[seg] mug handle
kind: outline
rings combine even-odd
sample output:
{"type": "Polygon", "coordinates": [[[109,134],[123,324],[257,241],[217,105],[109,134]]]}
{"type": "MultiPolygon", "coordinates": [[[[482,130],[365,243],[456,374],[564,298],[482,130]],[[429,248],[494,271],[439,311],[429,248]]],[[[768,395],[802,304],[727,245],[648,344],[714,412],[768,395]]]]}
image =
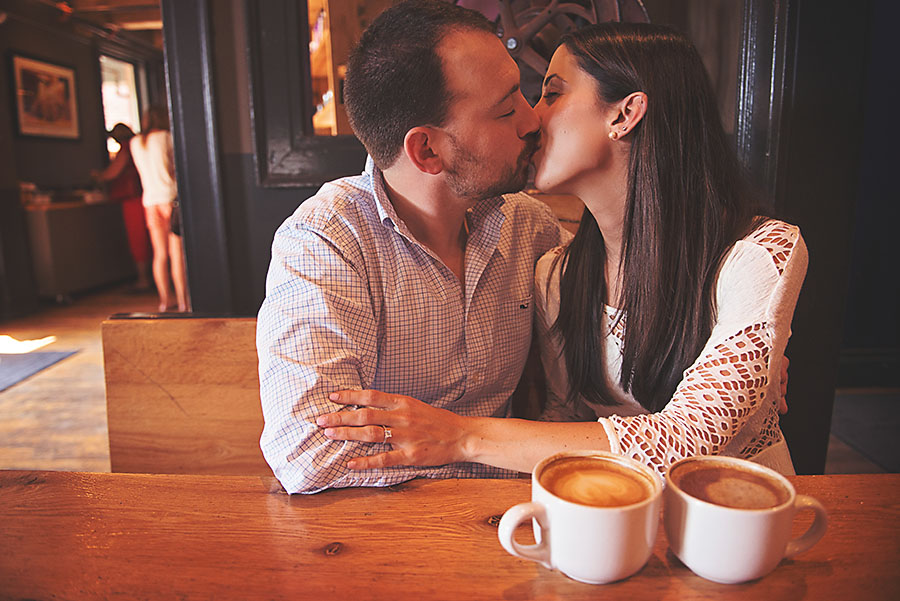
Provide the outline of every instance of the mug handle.
{"type": "Polygon", "coordinates": [[[788,544],[786,550],[785,557],[790,557],[807,550],[819,541],[825,533],[827,525],[827,514],[822,504],[814,498],[806,495],[797,495],[795,503],[795,510],[799,511],[806,508],[812,509],[816,515],[813,523],[805,533],[799,537],[791,540],[788,544]]]}
{"type": "Polygon", "coordinates": [[[498,537],[503,548],[512,555],[539,563],[548,569],[552,569],[550,562],[550,551],[546,527],[546,511],[543,505],[533,502],[529,502],[516,505],[507,510],[501,518],[498,528],[498,537]],[[514,532],[521,523],[532,518],[536,519],[541,531],[541,542],[533,545],[521,545],[514,540],[514,532]]]}

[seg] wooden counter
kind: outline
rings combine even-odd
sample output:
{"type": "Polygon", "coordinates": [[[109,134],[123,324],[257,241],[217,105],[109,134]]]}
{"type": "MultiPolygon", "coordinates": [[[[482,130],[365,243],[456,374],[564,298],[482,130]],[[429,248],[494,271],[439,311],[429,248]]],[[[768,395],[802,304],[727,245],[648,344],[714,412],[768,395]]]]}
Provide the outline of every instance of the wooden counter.
{"type": "Polygon", "coordinates": [[[130,253],[120,202],[89,203],[79,202],[59,202],[40,205],[27,205],[25,209],[33,267],[39,295],[63,301],[73,294],[111,283],[127,280],[135,275],[135,266],[130,253]]]}

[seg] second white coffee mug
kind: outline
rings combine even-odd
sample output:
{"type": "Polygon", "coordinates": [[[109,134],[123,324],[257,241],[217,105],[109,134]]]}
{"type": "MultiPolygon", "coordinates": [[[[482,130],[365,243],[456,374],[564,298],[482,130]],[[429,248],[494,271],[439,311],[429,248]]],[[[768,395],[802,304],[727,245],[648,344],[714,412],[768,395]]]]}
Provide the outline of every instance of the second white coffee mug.
{"type": "Polygon", "coordinates": [[[509,553],[559,571],[578,581],[594,584],[616,581],[631,575],[643,567],[652,553],[657,535],[661,503],[662,479],[653,471],[632,459],[600,451],[574,451],[555,454],[541,461],[532,472],[532,501],[514,506],[505,513],[499,525],[498,535],[502,545],[509,553]],[[522,545],[514,540],[514,530],[526,520],[532,520],[536,545],[522,545]]]}
{"type": "Polygon", "coordinates": [[[819,501],[806,495],[797,495],[792,485],[785,477],[770,469],[746,460],[720,456],[686,458],[672,465],[666,477],[664,521],[666,533],[671,550],[684,564],[699,576],[719,583],[738,583],[760,578],[774,569],[783,558],[792,556],[813,546],[825,533],[827,521],[826,511],[819,501]],[[815,520],[804,535],[791,540],[792,523],[797,512],[805,508],[815,511],[815,520]]]}

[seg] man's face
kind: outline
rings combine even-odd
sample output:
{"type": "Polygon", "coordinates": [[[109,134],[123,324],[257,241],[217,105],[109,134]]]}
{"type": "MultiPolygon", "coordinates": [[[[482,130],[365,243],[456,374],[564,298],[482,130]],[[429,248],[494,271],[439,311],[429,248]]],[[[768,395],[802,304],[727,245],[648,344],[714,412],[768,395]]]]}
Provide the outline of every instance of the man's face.
{"type": "Polygon", "coordinates": [[[458,31],[447,34],[438,48],[443,64],[448,89],[452,96],[447,122],[442,129],[448,134],[449,143],[444,155],[444,169],[449,187],[458,197],[474,201],[520,190],[527,184],[529,164],[537,143],[539,120],[519,89],[519,69],[497,37],[483,31],[458,31]]]}

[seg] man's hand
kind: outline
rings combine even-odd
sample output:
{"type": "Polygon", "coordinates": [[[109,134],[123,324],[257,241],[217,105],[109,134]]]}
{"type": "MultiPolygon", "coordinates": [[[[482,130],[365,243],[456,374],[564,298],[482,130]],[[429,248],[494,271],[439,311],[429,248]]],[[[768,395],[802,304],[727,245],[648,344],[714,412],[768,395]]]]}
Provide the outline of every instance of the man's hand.
{"type": "Polygon", "coordinates": [[[351,459],[347,465],[349,469],[361,470],[400,465],[431,466],[448,464],[464,460],[462,449],[464,434],[465,418],[446,410],[436,408],[411,397],[389,394],[374,390],[345,390],[330,395],[329,400],[338,404],[363,406],[361,409],[341,411],[319,416],[316,421],[317,425],[323,428],[326,437],[333,440],[349,440],[373,443],[387,443],[393,449],[387,452],[351,459]],[[392,436],[385,441],[387,428],[392,436]]]}
{"type": "Polygon", "coordinates": [[[788,409],[787,401],[786,397],[787,391],[789,360],[787,356],[783,356],[783,360],[781,364],[780,396],[777,402],[777,407],[779,414],[783,415],[787,413],[788,409]]]}

